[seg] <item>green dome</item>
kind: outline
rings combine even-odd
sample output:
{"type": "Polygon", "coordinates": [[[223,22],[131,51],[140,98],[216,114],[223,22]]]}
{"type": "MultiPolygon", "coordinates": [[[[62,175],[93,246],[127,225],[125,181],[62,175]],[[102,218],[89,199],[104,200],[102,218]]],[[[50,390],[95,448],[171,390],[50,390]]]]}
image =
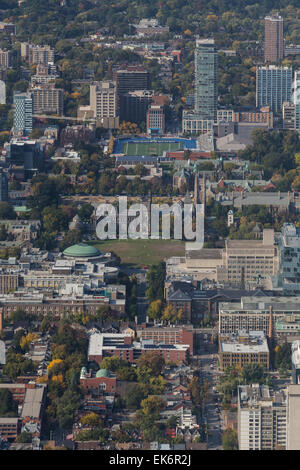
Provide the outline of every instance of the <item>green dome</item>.
{"type": "Polygon", "coordinates": [[[105,369],[99,369],[96,374],[96,378],[107,377],[111,376],[110,375],[109,372],[105,369]]]}
{"type": "Polygon", "coordinates": [[[80,243],[67,248],[63,251],[63,255],[76,258],[79,257],[86,258],[97,257],[101,254],[99,250],[95,247],[82,243],[80,243]]]}

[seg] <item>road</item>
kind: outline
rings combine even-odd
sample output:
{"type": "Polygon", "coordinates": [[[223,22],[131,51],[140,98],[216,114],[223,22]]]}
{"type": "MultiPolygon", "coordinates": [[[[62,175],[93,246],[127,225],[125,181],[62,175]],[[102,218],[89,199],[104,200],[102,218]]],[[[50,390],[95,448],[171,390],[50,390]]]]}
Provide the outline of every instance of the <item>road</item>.
{"type": "Polygon", "coordinates": [[[209,450],[222,450],[222,434],[223,426],[221,409],[218,403],[220,398],[215,389],[219,382],[220,374],[221,374],[218,370],[217,347],[215,344],[211,344],[210,340],[212,331],[212,329],[198,329],[197,332],[196,360],[200,371],[200,380],[202,384],[207,383],[209,384],[208,398],[204,406],[203,415],[203,419],[207,427],[208,433],[208,438],[207,442],[209,450]]]}

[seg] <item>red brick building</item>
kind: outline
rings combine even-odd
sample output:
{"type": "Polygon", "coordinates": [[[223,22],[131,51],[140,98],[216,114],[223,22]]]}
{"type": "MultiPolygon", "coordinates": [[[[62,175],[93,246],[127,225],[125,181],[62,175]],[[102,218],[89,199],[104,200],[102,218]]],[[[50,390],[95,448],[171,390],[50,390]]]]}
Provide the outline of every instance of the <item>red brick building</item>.
{"type": "Polygon", "coordinates": [[[103,358],[113,356],[121,358],[131,363],[136,363],[141,354],[154,351],[161,355],[167,361],[178,363],[188,363],[190,355],[190,344],[165,344],[159,343],[155,344],[153,340],[150,339],[139,342],[134,342],[130,334],[121,334],[93,332],[90,336],[89,344],[88,357],[88,361],[95,361],[100,364],[103,358]]]}
{"type": "Polygon", "coordinates": [[[116,376],[111,373],[105,369],[101,369],[94,373],[91,371],[87,372],[86,368],[82,368],[80,378],[80,384],[83,386],[85,394],[91,393],[95,395],[100,395],[105,394],[114,395],[116,392],[116,376]]]}
{"type": "Polygon", "coordinates": [[[143,340],[153,340],[154,344],[162,343],[165,344],[174,344],[189,345],[189,351],[190,355],[193,355],[194,343],[194,332],[193,328],[179,327],[165,327],[157,326],[149,327],[145,326],[147,327],[137,330],[137,336],[143,340]]]}

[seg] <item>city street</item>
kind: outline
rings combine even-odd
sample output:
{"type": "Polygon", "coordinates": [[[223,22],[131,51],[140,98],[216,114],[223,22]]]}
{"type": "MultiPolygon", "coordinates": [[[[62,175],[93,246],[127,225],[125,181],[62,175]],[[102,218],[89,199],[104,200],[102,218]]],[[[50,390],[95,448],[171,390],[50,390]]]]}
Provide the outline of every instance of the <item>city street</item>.
{"type": "Polygon", "coordinates": [[[206,423],[208,431],[208,439],[207,441],[209,450],[222,450],[222,432],[223,426],[221,409],[218,403],[219,397],[216,388],[219,382],[220,373],[218,370],[217,347],[215,344],[211,344],[210,340],[212,329],[202,329],[203,333],[199,328],[197,335],[197,359],[200,372],[200,378],[201,384],[208,383],[209,387],[208,399],[204,406],[204,422],[206,423]]]}

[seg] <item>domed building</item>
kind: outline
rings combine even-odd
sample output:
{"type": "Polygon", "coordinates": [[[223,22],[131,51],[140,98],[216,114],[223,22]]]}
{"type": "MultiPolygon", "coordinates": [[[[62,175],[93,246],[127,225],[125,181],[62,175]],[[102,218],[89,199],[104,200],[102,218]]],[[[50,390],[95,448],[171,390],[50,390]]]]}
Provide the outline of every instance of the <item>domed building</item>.
{"type": "Polygon", "coordinates": [[[84,243],[80,243],[71,246],[67,248],[63,251],[63,255],[65,258],[78,260],[85,261],[93,261],[95,260],[100,261],[100,259],[104,257],[104,254],[99,251],[96,247],[88,245],[84,243]]]}
{"type": "Polygon", "coordinates": [[[110,394],[114,395],[116,392],[116,375],[111,373],[106,369],[100,369],[95,373],[91,368],[88,372],[84,366],[81,370],[80,379],[80,383],[83,387],[85,394],[92,393],[99,396],[101,395],[110,394]]]}
{"type": "Polygon", "coordinates": [[[96,378],[109,377],[110,377],[110,374],[108,370],[104,369],[99,369],[96,373],[96,378]]]}

